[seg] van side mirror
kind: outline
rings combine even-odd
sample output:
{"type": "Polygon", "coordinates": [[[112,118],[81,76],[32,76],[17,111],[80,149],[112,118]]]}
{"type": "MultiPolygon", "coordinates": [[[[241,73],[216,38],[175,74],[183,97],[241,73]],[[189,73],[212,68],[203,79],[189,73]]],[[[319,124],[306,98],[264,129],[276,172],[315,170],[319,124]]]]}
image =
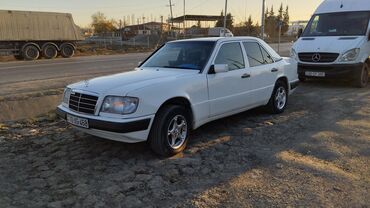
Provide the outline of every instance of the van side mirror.
{"type": "Polygon", "coordinates": [[[303,29],[301,28],[300,27],[297,34],[298,38],[300,38],[303,32],[303,29]]]}

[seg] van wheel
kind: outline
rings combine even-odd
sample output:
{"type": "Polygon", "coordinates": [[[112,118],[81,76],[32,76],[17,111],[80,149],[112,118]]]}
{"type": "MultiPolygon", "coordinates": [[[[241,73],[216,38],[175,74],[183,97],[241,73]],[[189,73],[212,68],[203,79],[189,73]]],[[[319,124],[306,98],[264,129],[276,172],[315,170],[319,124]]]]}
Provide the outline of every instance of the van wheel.
{"type": "Polygon", "coordinates": [[[367,86],[369,81],[369,66],[366,62],[365,64],[364,62],[363,67],[361,71],[356,77],[354,81],[354,86],[359,88],[363,88],[367,86]]]}
{"type": "Polygon", "coordinates": [[[33,45],[29,45],[25,47],[22,52],[23,56],[26,60],[35,60],[39,58],[40,54],[40,53],[37,47],[33,45]]]}
{"type": "Polygon", "coordinates": [[[57,50],[57,48],[53,45],[49,44],[47,45],[43,48],[43,50],[42,55],[47,59],[52,59],[56,57],[58,53],[57,50]]]}
{"type": "Polygon", "coordinates": [[[288,93],[286,83],[281,80],[278,80],[275,85],[272,95],[267,106],[270,112],[274,114],[278,114],[284,112],[288,102],[288,93]]]}
{"type": "Polygon", "coordinates": [[[148,141],[151,148],[154,152],[162,156],[166,156],[167,157],[175,155],[183,151],[187,145],[188,137],[190,129],[189,124],[190,119],[186,109],[180,106],[173,105],[169,105],[159,110],[152,126],[148,141]]]}
{"type": "Polygon", "coordinates": [[[73,56],[75,52],[75,50],[73,46],[69,44],[63,44],[61,47],[60,52],[61,56],[65,58],[69,58],[73,56]]]}

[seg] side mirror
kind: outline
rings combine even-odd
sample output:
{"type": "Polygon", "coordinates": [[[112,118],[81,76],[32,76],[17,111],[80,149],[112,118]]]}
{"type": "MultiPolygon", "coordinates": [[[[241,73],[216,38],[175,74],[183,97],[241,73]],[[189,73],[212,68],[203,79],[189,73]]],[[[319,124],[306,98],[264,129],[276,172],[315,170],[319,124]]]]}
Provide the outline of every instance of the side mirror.
{"type": "Polygon", "coordinates": [[[301,28],[300,27],[297,34],[298,38],[300,38],[303,32],[303,29],[301,28]]]}
{"type": "Polygon", "coordinates": [[[215,64],[214,67],[214,72],[217,73],[222,73],[227,72],[229,71],[229,67],[228,64],[215,64]]]}
{"type": "Polygon", "coordinates": [[[138,64],[139,67],[142,63],[142,61],[139,61],[138,64]]]}

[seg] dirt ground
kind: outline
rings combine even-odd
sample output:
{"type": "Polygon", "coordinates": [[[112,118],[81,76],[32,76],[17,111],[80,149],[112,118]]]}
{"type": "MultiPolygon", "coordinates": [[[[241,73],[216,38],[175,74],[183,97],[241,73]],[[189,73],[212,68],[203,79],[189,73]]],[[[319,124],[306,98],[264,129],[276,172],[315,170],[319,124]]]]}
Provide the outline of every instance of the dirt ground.
{"type": "Polygon", "coordinates": [[[370,87],[363,89],[356,89],[344,83],[331,83],[314,81],[301,85],[295,94],[291,96],[286,112],[280,115],[269,115],[262,109],[256,109],[210,123],[193,132],[189,145],[184,153],[172,158],[160,158],[151,152],[145,143],[137,144],[127,144],[101,139],[78,132],[53,116],[42,117],[35,121],[2,124],[0,128],[0,207],[302,207],[370,207],[370,87]]]}

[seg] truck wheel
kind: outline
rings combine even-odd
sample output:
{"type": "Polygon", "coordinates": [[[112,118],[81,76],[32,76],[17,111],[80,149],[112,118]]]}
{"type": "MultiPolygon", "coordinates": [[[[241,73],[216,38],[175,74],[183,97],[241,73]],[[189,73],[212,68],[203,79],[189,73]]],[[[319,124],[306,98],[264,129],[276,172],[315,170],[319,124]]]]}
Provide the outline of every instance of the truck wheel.
{"type": "Polygon", "coordinates": [[[14,55],[14,58],[17,60],[24,60],[24,57],[20,54],[18,55],[14,55]]]}
{"type": "Polygon", "coordinates": [[[56,57],[58,53],[57,50],[57,49],[54,45],[48,44],[50,45],[46,45],[43,49],[42,53],[43,57],[45,57],[47,59],[52,59],[56,57]]]}
{"type": "Polygon", "coordinates": [[[25,47],[22,52],[23,56],[26,60],[37,60],[40,55],[40,53],[37,47],[33,45],[29,45],[25,47]]]}
{"type": "Polygon", "coordinates": [[[366,62],[365,64],[364,62],[363,67],[361,71],[356,77],[354,81],[354,86],[359,88],[363,88],[367,86],[369,81],[369,66],[366,62]]]}
{"type": "Polygon", "coordinates": [[[272,95],[267,106],[270,112],[274,114],[278,114],[283,113],[287,105],[288,101],[288,93],[286,84],[282,80],[278,80],[275,85],[272,95]]]}
{"type": "Polygon", "coordinates": [[[181,152],[185,149],[188,140],[189,130],[190,132],[189,123],[190,119],[186,109],[180,106],[170,105],[163,108],[157,113],[156,117],[152,126],[148,141],[151,148],[154,152],[160,155],[168,157],[168,156],[172,156],[181,152]]]}
{"type": "Polygon", "coordinates": [[[61,56],[65,58],[69,58],[73,56],[75,52],[75,50],[73,46],[69,44],[65,44],[61,46],[61,48],[60,52],[61,56]]]}

